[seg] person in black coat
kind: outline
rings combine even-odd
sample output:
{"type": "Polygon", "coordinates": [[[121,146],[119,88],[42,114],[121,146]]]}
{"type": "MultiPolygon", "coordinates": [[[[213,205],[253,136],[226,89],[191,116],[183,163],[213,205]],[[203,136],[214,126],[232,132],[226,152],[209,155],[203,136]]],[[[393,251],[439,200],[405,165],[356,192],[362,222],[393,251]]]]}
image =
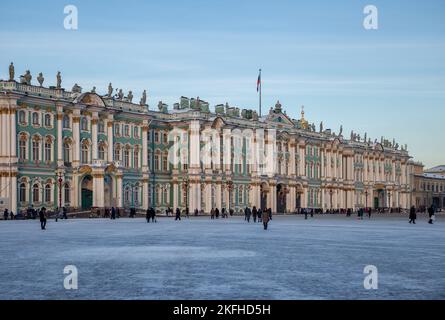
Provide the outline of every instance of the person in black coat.
{"type": "Polygon", "coordinates": [[[67,208],[65,206],[62,208],[63,214],[63,219],[65,219],[66,221],[67,217],[67,208]]]}
{"type": "Polygon", "coordinates": [[[7,208],[6,210],[5,208],[4,213],[4,220],[8,220],[9,213],[7,208]]]}
{"type": "Polygon", "coordinates": [[[147,208],[146,213],[146,220],[148,224],[150,222],[151,214],[151,208],[147,208]]]}
{"type": "MultiPolygon", "coordinates": [[[[272,210],[270,207],[268,211],[269,216],[269,220],[272,220],[272,210]]],[[[312,211],[311,217],[313,217],[313,213],[312,211]]]]}
{"type": "Polygon", "coordinates": [[[189,209],[190,208],[186,207],[185,214],[186,218],[189,218],[189,209]]]}
{"type": "Polygon", "coordinates": [[[246,207],[244,211],[246,218],[247,222],[251,223],[250,222],[251,214],[250,208],[246,207]]]}
{"type": "Polygon", "coordinates": [[[179,208],[176,208],[176,213],[175,222],[177,220],[181,220],[181,213],[179,208]]]}
{"type": "Polygon", "coordinates": [[[435,210],[433,206],[430,206],[428,209],[429,220],[428,222],[429,224],[433,224],[433,217],[435,213],[435,210]]]}
{"type": "Polygon", "coordinates": [[[416,212],[416,210],[414,206],[412,206],[410,210],[409,218],[409,222],[411,225],[411,223],[415,224],[416,223],[415,221],[417,217],[416,212]]]}
{"type": "Polygon", "coordinates": [[[39,216],[41,227],[42,230],[46,230],[46,224],[47,220],[45,214],[46,209],[43,207],[42,207],[39,212],[39,216]]]}
{"type": "Polygon", "coordinates": [[[254,222],[256,223],[256,222],[258,215],[258,210],[257,212],[256,206],[253,206],[252,210],[252,214],[254,222]]]}
{"type": "Polygon", "coordinates": [[[150,212],[150,216],[151,218],[153,223],[157,222],[156,217],[156,212],[154,208],[152,206],[150,212]]]}

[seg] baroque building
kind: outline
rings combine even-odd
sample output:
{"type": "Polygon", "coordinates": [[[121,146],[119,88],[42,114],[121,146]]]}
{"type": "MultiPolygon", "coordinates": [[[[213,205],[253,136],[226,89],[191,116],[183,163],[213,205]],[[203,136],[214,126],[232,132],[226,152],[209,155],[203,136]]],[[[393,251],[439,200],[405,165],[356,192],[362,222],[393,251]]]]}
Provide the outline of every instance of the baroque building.
{"type": "Polygon", "coordinates": [[[423,210],[432,205],[437,209],[441,209],[445,208],[445,166],[441,165],[424,171],[423,163],[416,162],[412,164],[414,173],[413,177],[412,200],[414,206],[423,210]]]}
{"type": "Polygon", "coordinates": [[[0,196],[14,212],[24,210],[30,206],[56,208],[60,205],[76,210],[102,209],[108,207],[134,208],[145,209],[150,206],[160,209],[177,207],[209,213],[212,207],[231,208],[238,212],[247,206],[270,207],[275,212],[294,212],[296,208],[339,209],[365,207],[394,207],[409,208],[412,204],[413,163],[406,148],[384,139],[372,141],[353,132],[348,138],[344,137],[342,127],[337,135],[321,123],[319,129],[307,121],[302,110],[300,119],[291,119],[278,101],[266,116],[259,117],[255,111],[218,104],[212,112],[208,103],[200,99],[181,97],[171,111],[165,103],[160,102],[156,111],[149,109],[145,91],[139,103],[134,103],[131,90],[125,97],[122,90],[114,90],[110,82],[107,94],[99,95],[95,91],[85,92],[76,84],[70,92],[61,87],[61,75],[57,73],[57,86],[43,87],[43,74],[36,78],[40,85],[32,85],[29,70],[18,81],[14,81],[14,70],[11,63],[9,80],[0,80],[1,137],[0,142],[0,196]],[[258,144],[264,157],[264,163],[257,162],[258,152],[250,153],[251,143],[258,144]],[[233,133],[244,130],[254,133],[250,140],[233,133]],[[205,143],[210,139],[216,147],[206,151],[205,143]],[[267,137],[260,143],[256,132],[265,132],[267,137]],[[178,146],[185,147],[186,152],[178,152],[178,146]]]}

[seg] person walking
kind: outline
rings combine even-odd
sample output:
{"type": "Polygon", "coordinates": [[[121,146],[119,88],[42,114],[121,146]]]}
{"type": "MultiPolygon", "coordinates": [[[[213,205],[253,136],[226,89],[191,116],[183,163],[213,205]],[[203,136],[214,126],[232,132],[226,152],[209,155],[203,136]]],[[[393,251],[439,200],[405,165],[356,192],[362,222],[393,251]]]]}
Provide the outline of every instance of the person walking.
{"type": "MultiPolygon", "coordinates": [[[[270,207],[268,210],[269,218],[269,220],[272,220],[272,210],[270,207]]],[[[313,217],[313,213],[312,211],[311,217],[313,217]]]]}
{"type": "Polygon", "coordinates": [[[368,219],[371,219],[372,212],[371,208],[367,208],[366,211],[367,209],[368,219]]]}
{"type": "Polygon", "coordinates": [[[176,212],[175,221],[177,220],[181,220],[181,213],[179,208],[176,208],[176,212]]]}
{"type": "Polygon", "coordinates": [[[308,217],[308,212],[307,208],[303,208],[302,210],[304,214],[305,218],[306,221],[308,217]]]}
{"type": "Polygon", "coordinates": [[[150,209],[152,208],[147,208],[146,213],[146,220],[148,224],[150,222],[151,214],[150,209]]]}
{"type": "Polygon", "coordinates": [[[244,211],[247,222],[250,223],[250,219],[251,213],[248,211],[250,211],[248,207],[246,207],[244,211]]]}
{"type": "Polygon", "coordinates": [[[435,208],[431,205],[428,209],[429,220],[428,222],[429,224],[433,224],[434,217],[435,213],[435,208]]]}
{"type": "Polygon", "coordinates": [[[156,216],[156,212],[154,208],[152,206],[150,212],[150,216],[151,218],[153,223],[156,223],[157,221],[156,216]]]}
{"type": "Polygon", "coordinates": [[[411,223],[415,224],[416,223],[415,221],[417,217],[416,212],[416,210],[414,206],[412,206],[410,210],[409,218],[409,222],[411,225],[411,223]]]}
{"type": "Polygon", "coordinates": [[[268,226],[269,219],[270,217],[269,212],[270,211],[266,210],[262,213],[262,219],[264,230],[267,230],[268,226]]]}
{"type": "Polygon", "coordinates": [[[214,208],[211,208],[210,214],[211,216],[212,221],[215,217],[215,212],[214,208]]]}
{"type": "Polygon", "coordinates": [[[189,207],[186,207],[185,214],[187,219],[188,217],[189,219],[189,207]]]}
{"type": "MultiPolygon", "coordinates": [[[[67,220],[67,208],[64,206],[62,209],[63,215],[63,219],[67,220]]],[[[114,210],[114,207],[113,208],[114,210]]]]}
{"type": "Polygon", "coordinates": [[[39,212],[39,216],[41,227],[42,230],[46,230],[46,225],[47,221],[45,213],[46,209],[45,207],[42,207],[39,212]]]}
{"type": "Polygon", "coordinates": [[[253,206],[252,210],[252,214],[254,222],[255,223],[256,223],[258,215],[258,210],[257,212],[256,206],[253,206]]]}
{"type": "Polygon", "coordinates": [[[258,210],[258,222],[261,223],[262,221],[262,215],[263,211],[260,207],[258,210]]]}
{"type": "MultiPolygon", "coordinates": [[[[220,212],[218,208],[217,207],[214,211],[215,218],[217,216],[219,216],[220,212]]],[[[224,214],[224,209],[225,211],[224,207],[222,210],[223,210],[223,216],[224,214]]]]}
{"type": "Polygon", "coordinates": [[[4,216],[4,220],[8,220],[9,213],[7,208],[5,208],[3,215],[4,216]]]}

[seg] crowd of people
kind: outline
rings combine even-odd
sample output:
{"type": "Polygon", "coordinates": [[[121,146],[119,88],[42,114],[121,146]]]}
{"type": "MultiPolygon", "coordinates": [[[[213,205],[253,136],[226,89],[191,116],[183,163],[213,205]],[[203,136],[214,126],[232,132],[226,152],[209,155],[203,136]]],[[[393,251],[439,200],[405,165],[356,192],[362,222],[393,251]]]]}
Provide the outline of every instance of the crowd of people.
{"type": "MultiPolygon", "coordinates": [[[[322,209],[312,208],[297,208],[294,213],[304,215],[304,219],[307,220],[309,216],[313,218],[315,214],[342,214],[349,218],[355,213],[358,219],[363,219],[365,215],[371,220],[372,213],[385,213],[386,211],[382,209],[374,209],[368,208],[360,208],[355,211],[351,209],[340,209],[323,211],[322,209]]],[[[250,223],[251,219],[255,223],[263,223],[264,230],[267,230],[269,221],[272,220],[272,208],[261,209],[254,206],[251,208],[247,207],[243,210],[244,214],[244,220],[250,223]]],[[[26,219],[34,219],[39,218],[42,230],[46,229],[48,213],[45,206],[37,210],[31,205],[26,211],[26,219]]],[[[219,218],[226,219],[230,216],[234,216],[234,210],[223,208],[212,208],[210,212],[210,219],[214,220],[219,218]]],[[[175,216],[175,221],[181,220],[181,215],[188,219],[191,214],[188,207],[181,211],[178,207],[174,212],[172,208],[168,207],[165,211],[165,217],[175,216]]],[[[113,207],[105,209],[102,217],[113,219],[120,218],[122,209],[113,207]]],[[[145,216],[148,224],[157,222],[155,208],[151,207],[146,210],[145,216]]],[[[409,224],[416,224],[417,213],[424,212],[413,206],[409,210],[409,224]]],[[[428,224],[433,224],[435,220],[435,214],[438,210],[433,204],[426,209],[428,213],[428,224]]],[[[63,207],[61,211],[57,207],[55,216],[56,222],[58,218],[64,219],[68,219],[67,208],[63,207]]],[[[11,211],[4,209],[3,216],[3,220],[13,220],[18,217],[11,211]]],[[[137,213],[135,208],[130,208],[128,216],[133,219],[137,213]]],[[[394,209],[394,211],[388,209],[388,212],[404,213],[401,209],[394,209]]],[[[193,214],[198,217],[199,213],[196,208],[193,214]]],[[[99,209],[96,216],[101,217],[99,209]]]]}

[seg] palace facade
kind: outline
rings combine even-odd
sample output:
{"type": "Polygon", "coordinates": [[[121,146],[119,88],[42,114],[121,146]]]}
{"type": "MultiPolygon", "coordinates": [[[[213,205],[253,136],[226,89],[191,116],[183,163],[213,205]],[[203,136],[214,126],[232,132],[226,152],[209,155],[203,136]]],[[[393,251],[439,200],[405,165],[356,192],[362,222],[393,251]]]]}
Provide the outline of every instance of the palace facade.
{"type": "Polygon", "coordinates": [[[99,95],[95,91],[85,92],[76,84],[70,92],[62,88],[60,74],[55,87],[44,87],[42,74],[37,79],[40,84],[32,85],[29,71],[16,82],[10,67],[10,79],[0,81],[0,192],[0,196],[15,213],[31,206],[54,208],[60,205],[76,210],[102,209],[110,206],[145,209],[150,206],[158,208],[177,207],[209,213],[212,207],[231,208],[238,212],[247,206],[270,207],[275,212],[292,212],[299,207],[330,209],[369,207],[394,207],[409,208],[412,204],[413,163],[406,148],[382,138],[378,141],[353,133],[347,138],[343,136],[342,127],[337,134],[329,129],[317,128],[306,120],[302,111],[300,119],[291,119],[278,102],[265,116],[259,117],[254,110],[243,110],[227,105],[219,105],[211,112],[208,103],[200,99],[181,97],[171,110],[160,101],[157,112],[148,108],[145,92],[139,103],[134,103],[131,91],[125,97],[121,90],[114,90],[110,83],[107,94],[99,95]],[[242,139],[240,163],[224,161],[233,157],[234,138],[226,135],[227,130],[275,131],[274,139],[265,139],[266,165],[249,164],[248,143],[242,139]],[[216,131],[229,150],[220,145],[218,160],[202,161],[203,132],[210,129],[216,131]],[[181,155],[179,161],[169,161],[169,152],[175,140],[171,133],[179,130],[187,136],[188,152],[181,155]],[[266,169],[273,162],[272,170],[266,169]]]}

